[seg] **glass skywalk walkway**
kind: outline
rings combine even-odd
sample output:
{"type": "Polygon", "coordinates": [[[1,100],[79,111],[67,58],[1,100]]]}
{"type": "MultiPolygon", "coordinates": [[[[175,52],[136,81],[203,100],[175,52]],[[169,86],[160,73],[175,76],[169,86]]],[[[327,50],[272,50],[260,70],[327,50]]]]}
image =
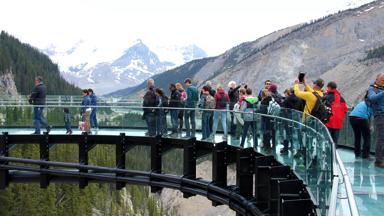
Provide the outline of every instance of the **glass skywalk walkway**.
{"type": "MultiPolygon", "coordinates": [[[[380,204],[384,190],[384,172],[373,167],[373,162],[354,160],[353,152],[345,149],[338,150],[344,164],[336,158],[336,150],[327,130],[317,119],[312,118],[302,119],[302,113],[291,110],[281,109],[279,116],[270,116],[260,113],[254,113],[254,119],[258,128],[252,132],[257,134],[257,146],[255,150],[263,154],[275,156],[279,161],[289,166],[306,184],[319,208],[319,215],[359,215],[356,208],[356,203],[361,215],[373,215],[384,210],[380,204]],[[290,141],[288,154],[280,154],[281,144],[286,140],[290,141]],[[265,148],[266,133],[272,149],[265,148]],[[342,175],[340,168],[344,165],[349,175],[342,175]],[[271,130],[265,124],[272,124],[271,130]],[[353,188],[353,194],[350,189],[351,184],[353,188]],[[374,187],[366,187],[373,184],[374,187]],[[363,175],[356,174],[361,172],[363,175]]],[[[146,126],[141,117],[143,107],[137,106],[138,102],[119,102],[117,103],[103,103],[98,109],[99,130],[93,130],[91,135],[118,135],[122,133],[131,136],[145,136],[146,126]]],[[[32,121],[32,107],[21,103],[7,102],[0,106],[0,131],[12,134],[33,134],[32,121]]],[[[79,120],[78,114],[80,106],[71,102],[71,104],[55,103],[51,100],[45,111],[49,124],[54,127],[50,134],[66,134],[63,125],[63,107],[69,108],[72,115],[72,126],[76,126],[79,120]]],[[[196,109],[196,117],[197,139],[201,139],[201,109],[196,109]]],[[[227,140],[228,145],[239,146],[241,141],[234,136],[229,136],[227,140]]],[[[219,125],[219,132],[216,136],[214,142],[222,141],[221,129],[219,125]]],[[[245,147],[253,147],[253,142],[250,136],[245,143],[245,147]]],[[[78,129],[74,129],[73,134],[82,134],[78,129]]],[[[170,121],[168,116],[167,123],[169,129],[170,121]]],[[[177,137],[182,139],[184,132],[177,137]]],[[[228,111],[228,124],[230,116],[228,111]]]]}

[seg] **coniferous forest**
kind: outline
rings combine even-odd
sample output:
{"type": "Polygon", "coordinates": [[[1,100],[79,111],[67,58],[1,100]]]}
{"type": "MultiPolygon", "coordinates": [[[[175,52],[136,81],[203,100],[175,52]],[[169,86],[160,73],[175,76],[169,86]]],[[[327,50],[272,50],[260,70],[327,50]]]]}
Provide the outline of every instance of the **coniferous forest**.
{"type": "Polygon", "coordinates": [[[59,70],[58,65],[53,63],[48,57],[37,49],[27,44],[22,43],[14,37],[3,31],[0,34],[0,75],[7,73],[12,73],[19,94],[26,95],[30,94],[30,92],[34,85],[34,78],[39,75],[43,77],[47,86],[49,96],[50,95],[57,95],[61,94],[68,95],[76,95],[80,94],[80,89],[71,84],[67,83],[61,76],[59,70]]]}
{"type": "MultiPolygon", "coordinates": [[[[78,184],[57,184],[51,183],[47,189],[41,189],[39,183],[19,184],[11,183],[6,190],[0,190],[0,216],[57,216],[116,215],[165,215],[160,204],[150,193],[148,187],[127,185],[125,189],[117,191],[114,184],[102,184],[90,183],[86,189],[79,189],[78,184]]],[[[48,90],[48,95],[78,95],[81,90],[66,82],[60,75],[58,66],[52,63],[50,59],[35,48],[23,43],[5,32],[0,33],[0,75],[12,72],[19,94],[29,94],[34,84],[34,77],[38,75],[43,76],[48,90]]],[[[89,153],[90,163],[94,165],[115,167],[115,145],[105,145],[97,146],[89,153]]],[[[6,125],[31,124],[32,109],[6,107],[0,110],[2,116],[7,118],[6,125]]],[[[61,144],[53,147],[50,151],[50,157],[51,161],[78,162],[78,146],[73,144],[61,144]]],[[[149,150],[143,147],[133,149],[127,153],[127,162],[126,167],[130,169],[149,170],[149,150]]],[[[24,158],[39,159],[39,144],[32,145],[15,145],[10,152],[10,156],[24,158]]],[[[62,122],[62,109],[55,109],[47,112],[48,120],[52,122],[62,122]]],[[[109,124],[119,124],[118,120],[109,124]]]]}

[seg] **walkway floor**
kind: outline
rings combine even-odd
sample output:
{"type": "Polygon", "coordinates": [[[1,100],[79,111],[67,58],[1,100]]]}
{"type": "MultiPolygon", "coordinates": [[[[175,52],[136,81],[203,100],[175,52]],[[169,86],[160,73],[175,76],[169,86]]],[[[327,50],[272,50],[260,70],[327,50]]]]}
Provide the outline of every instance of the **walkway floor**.
{"type": "Polygon", "coordinates": [[[352,150],[342,149],[338,149],[338,151],[347,171],[350,178],[358,208],[361,216],[365,216],[384,215],[384,169],[375,167],[373,161],[364,160],[360,158],[356,159],[352,150]]]}

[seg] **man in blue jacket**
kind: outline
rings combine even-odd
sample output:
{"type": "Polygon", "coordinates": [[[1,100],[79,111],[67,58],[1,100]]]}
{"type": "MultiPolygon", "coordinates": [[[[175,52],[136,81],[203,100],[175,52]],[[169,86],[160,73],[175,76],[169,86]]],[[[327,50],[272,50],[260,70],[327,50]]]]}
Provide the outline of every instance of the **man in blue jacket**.
{"type": "Polygon", "coordinates": [[[29,103],[33,105],[34,105],[33,110],[34,110],[33,121],[35,128],[35,132],[32,134],[37,135],[41,134],[40,128],[41,126],[46,127],[47,133],[49,133],[51,129],[51,128],[48,124],[47,120],[43,115],[43,110],[46,103],[46,94],[47,90],[46,87],[43,82],[43,78],[41,76],[37,76],[35,79],[35,86],[32,91],[29,98],[29,103]]]}
{"type": "Polygon", "coordinates": [[[192,79],[188,78],[184,81],[184,82],[187,88],[186,92],[187,94],[187,98],[185,106],[185,108],[189,108],[189,110],[185,110],[184,116],[186,129],[186,134],[185,138],[195,137],[196,126],[195,117],[195,110],[199,97],[198,91],[196,87],[192,85],[192,79]],[[190,123],[192,126],[192,130],[191,132],[190,123]]]}
{"type": "Polygon", "coordinates": [[[384,168],[384,165],[382,149],[384,142],[384,74],[380,74],[379,76],[378,74],[376,81],[373,81],[370,86],[368,90],[368,99],[373,109],[374,118],[376,131],[378,131],[377,134],[375,154],[376,157],[375,166],[379,167],[384,168]]]}

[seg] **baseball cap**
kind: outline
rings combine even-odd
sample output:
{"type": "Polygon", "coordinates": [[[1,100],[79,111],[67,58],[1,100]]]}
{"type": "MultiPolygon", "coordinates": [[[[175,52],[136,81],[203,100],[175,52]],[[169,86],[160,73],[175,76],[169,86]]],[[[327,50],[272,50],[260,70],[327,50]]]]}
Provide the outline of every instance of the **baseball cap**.
{"type": "Polygon", "coordinates": [[[320,78],[315,80],[314,79],[313,84],[315,84],[321,88],[323,88],[324,84],[324,80],[320,78]]]}

